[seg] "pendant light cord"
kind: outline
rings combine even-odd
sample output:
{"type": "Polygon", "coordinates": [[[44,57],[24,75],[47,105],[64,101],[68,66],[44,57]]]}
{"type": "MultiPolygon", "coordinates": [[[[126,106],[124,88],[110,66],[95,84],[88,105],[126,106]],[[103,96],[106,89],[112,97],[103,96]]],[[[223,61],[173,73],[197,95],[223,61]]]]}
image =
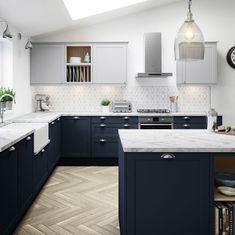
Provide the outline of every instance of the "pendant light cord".
{"type": "Polygon", "coordinates": [[[189,0],[188,9],[190,14],[191,12],[192,14],[191,10],[192,4],[192,0],[189,0]]]}

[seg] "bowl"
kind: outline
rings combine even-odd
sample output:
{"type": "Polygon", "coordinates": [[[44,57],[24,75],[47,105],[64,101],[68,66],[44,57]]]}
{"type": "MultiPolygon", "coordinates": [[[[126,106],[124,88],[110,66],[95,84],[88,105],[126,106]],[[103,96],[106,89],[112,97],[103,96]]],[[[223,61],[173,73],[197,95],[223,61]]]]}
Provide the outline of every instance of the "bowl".
{"type": "Polygon", "coordinates": [[[228,187],[224,186],[221,186],[217,188],[218,192],[224,195],[229,196],[235,196],[235,188],[228,187]]]}
{"type": "Polygon", "coordinates": [[[81,63],[81,57],[70,57],[70,63],[81,63]]]}
{"type": "Polygon", "coordinates": [[[222,172],[218,172],[216,173],[215,174],[215,182],[216,186],[225,186],[235,188],[235,175],[234,173],[222,172]]]}

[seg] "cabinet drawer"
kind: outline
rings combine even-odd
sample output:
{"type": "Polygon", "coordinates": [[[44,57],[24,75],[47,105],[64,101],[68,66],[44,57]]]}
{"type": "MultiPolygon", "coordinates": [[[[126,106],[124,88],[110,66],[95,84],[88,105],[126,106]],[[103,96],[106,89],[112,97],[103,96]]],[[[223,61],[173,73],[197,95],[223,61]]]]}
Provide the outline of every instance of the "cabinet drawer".
{"type": "Polygon", "coordinates": [[[177,123],[175,124],[174,125],[174,129],[205,129],[207,128],[207,124],[205,123],[184,123],[186,124],[180,123],[182,124],[177,123]]]}
{"type": "Polygon", "coordinates": [[[118,140],[115,138],[110,138],[100,137],[102,138],[97,138],[93,139],[92,154],[93,157],[102,158],[117,158],[118,156],[118,140]]]}
{"type": "Polygon", "coordinates": [[[135,129],[139,127],[137,125],[129,124],[110,124],[102,123],[100,124],[93,124],[92,127],[92,133],[93,137],[95,137],[105,135],[109,136],[110,135],[114,136],[113,135],[117,136],[118,134],[118,129],[135,129]]]}
{"type": "Polygon", "coordinates": [[[135,124],[136,123],[137,125],[138,121],[138,117],[122,116],[118,117],[108,116],[100,116],[98,117],[92,117],[92,123],[96,124],[105,123],[120,124],[131,123],[135,124]]]}
{"type": "Polygon", "coordinates": [[[184,123],[206,123],[207,121],[207,117],[205,116],[178,116],[174,117],[174,123],[179,123],[177,124],[181,123],[179,124],[184,123]]]}

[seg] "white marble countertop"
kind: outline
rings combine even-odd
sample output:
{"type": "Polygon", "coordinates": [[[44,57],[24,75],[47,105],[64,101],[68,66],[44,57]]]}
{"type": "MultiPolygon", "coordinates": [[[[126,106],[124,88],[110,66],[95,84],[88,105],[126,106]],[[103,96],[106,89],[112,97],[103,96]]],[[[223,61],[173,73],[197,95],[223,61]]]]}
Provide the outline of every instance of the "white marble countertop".
{"type": "Polygon", "coordinates": [[[126,113],[121,113],[107,112],[109,113],[101,112],[78,112],[74,111],[76,112],[61,112],[61,115],[64,116],[141,116],[139,117],[144,116],[205,116],[207,115],[206,112],[191,112],[185,113],[187,112],[168,113],[163,114],[159,113],[140,113],[136,112],[126,113]]]}
{"type": "Polygon", "coordinates": [[[225,152],[229,153],[231,152],[235,152],[235,136],[231,136],[213,133],[211,133],[206,130],[119,130],[119,134],[124,152],[183,152],[225,152]]]}
{"type": "Polygon", "coordinates": [[[0,128],[0,152],[4,151],[5,150],[15,144],[29,135],[33,133],[34,133],[35,129],[31,127],[27,126],[22,126],[18,128],[11,126],[11,124],[0,128]]]}
{"type": "MultiPolygon", "coordinates": [[[[0,152],[4,151],[5,150],[13,145],[17,143],[26,137],[34,133],[34,139],[36,140],[37,137],[37,144],[35,140],[34,143],[34,152],[35,154],[41,150],[43,148],[49,143],[49,141],[48,137],[42,139],[40,138],[41,136],[39,136],[40,140],[40,146],[36,145],[38,144],[38,134],[40,135],[42,133],[41,132],[37,134],[35,135],[39,129],[45,128],[46,123],[10,123],[0,128],[0,152]]],[[[47,131],[48,133],[48,129],[46,129],[47,131]]]]}
{"type": "Polygon", "coordinates": [[[34,112],[27,114],[14,119],[13,122],[18,123],[49,123],[53,121],[61,116],[61,113],[59,112],[34,112]]]}
{"type": "Polygon", "coordinates": [[[180,112],[176,113],[160,114],[155,114],[149,113],[145,114],[136,112],[126,113],[116,113],[110,112],[106,113],[102,112],[80,112],[82,111],[64,112],[66,111],[61,112],[57,111],[59,112],[35,112],[24,115],[14,119],[13,122],[17,122],[18,123],[23,122],[27,122],[31,123],[35,122],[44,123],[44,122],[49,123],[53,121],[61,116],[137,116],[141,117],[148,116],[206,116],[206,112],[180,112]]]}

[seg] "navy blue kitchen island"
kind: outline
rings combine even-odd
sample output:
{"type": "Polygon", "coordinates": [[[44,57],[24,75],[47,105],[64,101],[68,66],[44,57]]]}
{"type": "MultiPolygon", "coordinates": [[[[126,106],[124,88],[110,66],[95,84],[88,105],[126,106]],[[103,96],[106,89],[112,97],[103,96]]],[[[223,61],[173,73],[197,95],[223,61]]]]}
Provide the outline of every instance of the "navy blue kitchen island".
{"type": "Polygon", "coordinates": [[[217,156],[235,156],[235,138],[232,136],[226,136],[210,133],[204,130],[160,130],[119,130],[120,139],[119,146],[119,216],[121,235],[186,235],[210,235],[214,234],[214,158],[217,156]]]}

